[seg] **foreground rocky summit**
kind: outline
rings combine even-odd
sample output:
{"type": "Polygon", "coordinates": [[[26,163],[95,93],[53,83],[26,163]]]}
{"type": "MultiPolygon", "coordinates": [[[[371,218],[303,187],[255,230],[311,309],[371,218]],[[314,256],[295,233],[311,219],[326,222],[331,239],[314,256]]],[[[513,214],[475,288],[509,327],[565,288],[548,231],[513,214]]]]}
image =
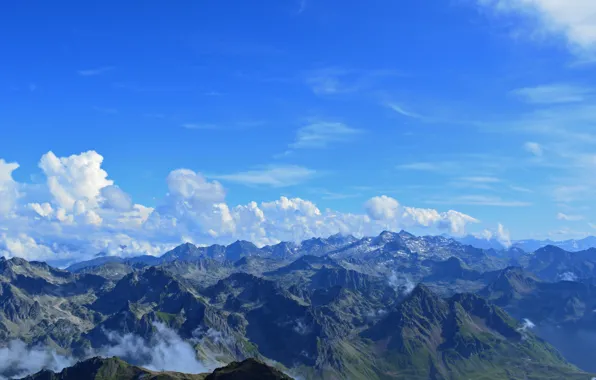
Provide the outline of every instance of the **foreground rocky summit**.
{"type": "Polygon", "coordinates": [[[252,359],[232,363],[225,367],[219,368],[210,374],[186,374],[174,372],[157,372],[131,365],[118,358],[100,358],[96,357],[78,363],[57,373],[45,370],[22,379],[25,380],[135,380],[139,379],[148,380],[270,380],[291,380],[291,378],[259,361],[252,359]]]}

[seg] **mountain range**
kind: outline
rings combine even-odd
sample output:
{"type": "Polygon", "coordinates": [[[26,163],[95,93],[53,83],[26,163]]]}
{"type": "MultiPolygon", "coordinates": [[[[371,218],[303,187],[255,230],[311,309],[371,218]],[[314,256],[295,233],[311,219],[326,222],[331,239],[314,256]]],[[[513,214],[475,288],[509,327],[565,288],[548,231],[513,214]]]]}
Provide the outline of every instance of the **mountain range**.
{"type": "Polygon", "coordinates": [[[441,236],[421,236],[386,231],[377,236],[359,239],[341,235],[262,247],[241,240],[227,246],[198,247],[188,243],[175,248],[158,257],[142,256],[126,259],[102,255],[60,270],[42,262],[0,258],[0,352],[11,359],[0,365],[0,377],[30,376],[35,379],[71,379],[78,365],[90,365],[110,373],[95,378],[136,378],[141,374],[149,378],[195,378],[227,364],[252,358],[293,377],[309,379],[465,379],[587,379],[596,368],[583,354],[589,345],[572,350],[568,337],[596,333],[596,271],[596,250],[570,252],[550,245],[528,253],[520,249],[481,249],[441,236]],[[40,358],[33,366],[27,358],[40,358]]]}
{"type": "Polygon", "coordinates": [[[532,252],[546,246],[556,246],[567,251],[573,252],[585,250],[592,248],[596,248],[596,236],[590,236],[580,239],[571,239],[560,241],[556,241],[548,239],[542,240],[531,239],[519,240],[515,240],[507,243],[495,238],[488,239],[469,235],[462,238],[456,238],[459,242],[479,248],[488,249],[495,249],[499,250],[512,247],[513,248],[518,248],[527,252],[532,252]]]}

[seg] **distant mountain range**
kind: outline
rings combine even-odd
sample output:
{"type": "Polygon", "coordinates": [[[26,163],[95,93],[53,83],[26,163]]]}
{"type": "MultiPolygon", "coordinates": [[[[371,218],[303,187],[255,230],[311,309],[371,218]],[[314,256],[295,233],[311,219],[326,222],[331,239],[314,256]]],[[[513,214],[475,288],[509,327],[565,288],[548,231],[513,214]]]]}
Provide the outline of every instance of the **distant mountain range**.
{"type": "Polygon", "coordinates": [[[459,242],[483,249],[493,249],[500,250],[508,248],[518,248],[526,252],[532,252],[538,249],[549,245],[556,246],[570,252],[575,252],[589,249],[590,248],[596,248],[596,236],[591,236],[581,239],[571,239],[562,241],[544,240],[539,240],[529,239],[512,241],[510,247],[506,247],[503,243],[496,239],[486,239],[480,238],[470,235],[461,238],[456,238],[459,242]]]}
{"type": "Polygon", "coordinates": [[[299,379],[328,379],[588,379],[596,367],[583,353],[593,348],[589,340],[581,341],[574,337],[596,333],[596,248],[573,253],[552,245],[527,253],[518,248],[482,249],[442,236],[421,236],[386,231],[377,236],[359,239],[341,235],[262,247],[244,241],[206,247],[183,244],[158,257],[144,256],[126,259],[102,255],[62,270],[40,262],[0,258],[0,356],[12,353],[9,361],[0,362],[0,378],[32,375],[31,379],[70,379],[80,366],[92,366],[98,378],[201,378],[218,367],[252,358],[299,379]],[[83,363],[61,372],[64,363],[83,363]],[[116,356],[120,359],[90,359],[116,356]]]}
{"type": "Polygon", "coordinates": [[[333,257],[350,257],[371,255],[377,256],[379,249],[394,250],[418,254],[422,257],[431,255],[436,257],[447,258],[451,249],[462,246],[468,246],[489,252],[494,251],[509,251],[508,255],[512,256],[530,253],[547,246],[555,246],[570,252],[577,252],[596,247],[596,237],[588,237],[578,240],[553,241],[549,240],[523,240],[513,241],[511,246],[507,247],[496,239],[483,239],[471,235],[461,238],[453,238],[446,236],[416,236],[404,231],[398,233],[386,231],[375,237],[366,237],[358,239],[351,235],[336,234],[326,238],[312,238],[299,243],[285,242],[260,248],[248,241],[237,241],[227,246],[217,244],[206,247],[199,247],[189,243],[183,244],[159,257],[144,255],[126,258],[99,253],[94,259],[73,263],[65,269],[74,272],[80,271],[86,268],[112,264],[114,271],[121,264],[133,267],[137,266],[158,265],[179,260],[187,261],[200,258],[204,259],[208,258],[220,261],[235,261],[247,256],[256,256],[278,260],[295,258],[305,254],[329,254],[333,257]]]}

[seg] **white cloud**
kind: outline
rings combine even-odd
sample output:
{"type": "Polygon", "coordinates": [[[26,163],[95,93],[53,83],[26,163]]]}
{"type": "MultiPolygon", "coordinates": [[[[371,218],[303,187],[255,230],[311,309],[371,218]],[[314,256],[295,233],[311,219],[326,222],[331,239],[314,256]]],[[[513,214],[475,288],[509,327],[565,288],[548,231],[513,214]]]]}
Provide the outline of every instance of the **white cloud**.
{"type": "Polygon", "coordinates": [[[452,210],[441,213],[436,210],[401,206],[398,201],[390,197],[384,196],[375,197],[366,202],[365,206],[368,216],[373,220],[387,223],[395,229],[399,226],[406,227],[435,227],[449,230],[452,234],[460,235],[464,233],[466,225],[470,223],[477,223],[478,220],[465,214],[452,210]]]}
{"type": "Polygon", "coordinates": [[[559,220],[568,221],[579,221],[584,220],[584,217],[581,215],[570,215],[559,212],[557,215],[557,219],[559,220]]]}
{"type": "Polygon", "coordinates": [[[0,217],[3,215],[7,215],[11,213],[20,194],[19,193],[17,184],[12,177],[12,172],[20,166],[16,163],[8,163],[2,159],[0,159],[0,217]]]}
{"type": "Polygon", "coordinates": [[[101,168],[103,157],[94,151],[90,151],[68,157],[58,158],[53,152],[49,152],[42,156],[39,165],[43,171],[47,178],[47,183],[49,190],[53,197],[53,202],[58,206],[68,211],[72,211],[77,203],[85,208],[97,206],[99,196],[102,189],[113,184],[113,181],[107,179],[108,173],[101,168]]]}
{"type": "Polygon", "coordinates": [[[111,185],[102,188],[100,193],[103,199],[102,205],[105,207],[119,210],[124,211],[130,210],[132,207],[132,200],[130,196],[119,188],[118,186],[111,185]]]}
{"type": "Polygon", "coordinates": [[[496,237],[498,241],[502,244],[507,248],[511,246],[511,242],[510,233],[500,222],[498,225],[496,237]]]}
{"type": "Polygon", "coordinates": [[[33,260],[37,259],[44,260],[52,259],[56,256],[54,252],[50,247],[39,244],[31,237],[23,233],[19,233],[15,235],[9,235],[5,233],[0,234],[0,256],[12,257],[14,256],[24,258],[28,260],[33,260]]]}
{"type": "Polygon", "coordinates": [[[428,172],[445,173],[461,173],[464,169],[465,165],[461,162],[449,161],[421,161],[417,162],[412,162],[400,164],[395,167],[399,170],[416,171],[428,172]]]}
{"type": "Polygon", "coordinates": [[[195,203],[209,203],[222,202],[225,198],[225,191],[222,185],[218,181],[208,182],[201,173],[196,173],[188,169],[178,169],[171,172],[167,178],[167,183],[170,196],[187,200],[191,200],[195,203]]]}
{"type": "Polygon", "coordinates": [[[0,362],[0,379],[15,378],[20,378],[38,372],[43,369],[52,370],[50,371],[58,372],[74,363],[74,359],[59,355],[53,350],[41,346],[29,347],[23,342],[19,340],[12,340],[4,347],[0,347],[0,356],[2,359],[0,362]]]}
{"type": "Polygon", "coordinates": [[[280,165],[274,166],[273,165],[259,169],[229,174],[217,175],[211,177],[226,181],[239,183],[247,185],[261,185],[275,187],[285,187],[297,185],[310,179],[316,175],[315,171],[301,166],[293,165],[280,165]]]}
{"type": "Polygon", "coordinates": [[[174,331],[163,324],[157,322],[153,324],[155,331],[150,340],[146,340],[139,336],[131,334],[121,334],[113,332],[107,332],[106,335],[111,344],[100,349],[97,354],[104,357],[109,357],[116,356],[124,359],[133,364],[155,371],[173,371],[194,374],[209,372],[214,368],[209,368],[198,360],[196,351],[191,344],[185,341],[174,331]]]}
{"type": "Polygon", "coordinates": [[[478,238],[482,238],[488,241],[495,239],[503,246],[507,248],[511,247],[512,243],[511,242],[510,234],[509,230],[504,227],[501,223],[499,223],[496,230],[487,229],[483,230],[480,234],[473,235],[478,238]]]}
{"type": "Polygon", "coordinates": [[[535,27],[538,32],[543,33],[558,34],[564,36],[572,49],[583,55],[591,55],[596,48],[596,2],[589,0],[478,0],[479,4],[490,7],[495,10],[501,12],[521,14],[528,17],[531,22],[535,22],[535,27]]]}
{"type": "Polygon", "coordinates": [[[401,164],[396,167],[399,169],[405,170],[428,171],[440,171],[442,166],[438,163],[430,162],[412,162],[414,163],[401,164]]]}
{"type": "Polygon", "coordinates": [[[390,197],[384,195],[371,198],[371,199],[366,202],[365,206],[368,216],[374,220],[387,220],[396,219],[399,207],[399,203],[394,199],[390,197]]]}
{"type": "Polygon", "coordinates": [[[422,116],[418,114],[405,109],[404,107],[398,104],[394,103],[390,103],[389,105],[388,103],[388,107],[397,113],[403,116],[416,119],[423,119],[423,117],[422,116]]]}
{"type": "Polygon", "coordinates": [[[535,328],[535,324],[533,322],[526,318],[524,318],[521,325],[518,329],[518,331],[523,332],[527,331],[527,330],[535,328]]]}
{"type": "MultiPolygon", "coordinates": [[[[280,241],[297,241],[316,236],[328,236],[339,232],[359,236],[375,235],[385,229],[426,228],[449,231],[454,234],[463,234],[468,224],[478,222],[475,218],[453,210],[442,212],[437,210],[403,206],[395,199],[385,196],[374,197],[364,204],[364,213],[343,213],[327,209],[322,211],[310,200],[283,197],[270,202],[229,205],[226,201],[226,192],[222,184],[189,169],[174,169],[166,178],[168,191],[155,209],[134,203],[131,197],[110,180],[107,172],[102,168],[103,156],[91,151],[68,157],[58,157],[50,152],[41,158],[40,167],[47,178],[46,184],[34,185],[16,183],[10,174],[17,168],[16,164],[5,164],[0,174],[1,183],[23,191],[22,195],[12,200],[10,219],[6,218],[7,214],[0,214],[0,255],[46,260],[70,260],[87,258],[99,252],[125,256],[144,254],[159,254],[175,245],[188,241],[199,244],[230,243],[238,239],[250,240],[259,245],[276,243],[280,241]]],[[[302,178],[288,174],[287,167],[274,170],[244,174],[234,179],[248,179],[249,183],[282,186],[302,178]]]]}
{"type": "Polygon", "coordinates": [[[297,130],[296,141],[289,146],[293,149],[321,148],[325,148],[334,143],[349,141],[364,132],[362,130],[356,129],[339,122],[316,122],[303,127],[297,130]]]}
{"type": "Polygon", "coordinates": [[[517,89],[511,92],[512,94],[529,103],[538,104],[576,103],[586,100],[586,96],[592,93],[592,89],[572,85],[562,84],[553,84],[534,87],[529,87],[517,89]]]}
{"type": "Polygon", "coordinates": [[[537,157],[541,157],[543,154],[543,150],[542,146],[538,143],[534,142],[526,142],[524,145],[524,149],[530,153],[537,157]]]}
{"type": "Polygon", "coordinates": [[[40,216],[46,218],[50,216],[54,213],[54,211],[52,207],[49,203],[45,202],[41,204],[37,203],[30,203],[28,206],[40,216]]]}
{"type": "Polygon", "coordinates": [[[415,289],[416,285],[411,279],[408,275],[401,273],[397,273],[394,271],[392,271],[388,278],[389,285],[397,292],[405,296],[411,293],[415,289]]]}

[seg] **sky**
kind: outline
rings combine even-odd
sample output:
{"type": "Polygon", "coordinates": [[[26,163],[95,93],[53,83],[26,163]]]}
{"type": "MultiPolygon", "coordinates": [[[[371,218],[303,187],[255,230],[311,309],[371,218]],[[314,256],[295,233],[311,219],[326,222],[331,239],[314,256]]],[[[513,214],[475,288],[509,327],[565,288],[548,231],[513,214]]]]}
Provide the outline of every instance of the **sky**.
{"type": "Polygon", "coordinates": [[[102,251],[120,255],[155,254],[187,240],[196,244],[229,243],[242,238],[260,245],[342,232],[359,236],[403,229],[420,234],[476,235],[508,243],[512,239],[538,238],[567,239],[595,234],[596,104],[596,2],[589,0],[377,0],[350,2],[336,0],[190,1],[30,1],[8,1],[0,14],[0,105],[0,254],[35,259],[76,258],[102,251]]]}

